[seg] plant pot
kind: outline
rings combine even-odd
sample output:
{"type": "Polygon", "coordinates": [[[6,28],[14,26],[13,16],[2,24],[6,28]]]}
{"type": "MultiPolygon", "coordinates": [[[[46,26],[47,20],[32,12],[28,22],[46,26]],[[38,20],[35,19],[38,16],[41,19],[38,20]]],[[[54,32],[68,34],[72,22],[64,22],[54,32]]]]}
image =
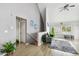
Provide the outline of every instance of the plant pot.
{"type": "Polygon", "coordinates": [[[7,53],[7,56],[13,55],[13,52],[9,52],[11,53],[7,53]]]}

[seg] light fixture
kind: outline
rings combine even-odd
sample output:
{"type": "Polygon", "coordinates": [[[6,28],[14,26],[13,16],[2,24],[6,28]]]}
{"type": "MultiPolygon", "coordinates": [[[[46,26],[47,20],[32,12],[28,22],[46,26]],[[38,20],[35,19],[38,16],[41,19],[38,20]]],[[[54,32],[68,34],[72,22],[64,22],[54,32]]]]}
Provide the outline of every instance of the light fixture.
{"type": "Polygon", "coordinates": [[[4,30],[4,33],[8,33],[8,30],[4,30]]]}
{"type": "Polygon", "coordinates": [[[60,9],[60,12],[64,10],[70,11],[69,10],[69,8],[74,7],[76,6],[74,5],[67,4],[62,7],[58,9],[60,9]]]}

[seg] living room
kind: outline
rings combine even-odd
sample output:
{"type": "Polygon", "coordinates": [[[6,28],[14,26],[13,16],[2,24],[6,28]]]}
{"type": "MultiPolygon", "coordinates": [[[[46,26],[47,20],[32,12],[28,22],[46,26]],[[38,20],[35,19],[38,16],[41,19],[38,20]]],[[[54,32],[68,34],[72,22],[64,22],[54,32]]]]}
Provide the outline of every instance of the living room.
{"type": "MultiPolygon", "coordinates": [[[[12,47],[14,48],[15,52],[13,51],[8,54],[11,55],[9,54],[14,55],[26,55],[24,56],[30,55],[34,56],[36,55],[40,56],[42,55],[44,56],[49,55],[53,56],[56,55],[54,56],[60,55],[58,56],[66,55],[64,56],[69,55],[78,55],[79,51],[78,43],[79,41],[79,29],[78,31],[79,27],[78,28],[79,24],[79,17],[78,17],[79,4],[77,3],[67,3],[69,4],[65,3],[4,3],[0,4],[0,6],[4,6],[0,9],[1,14],[0,15],[1,15],[0,20],[1,18],[0,26],[1,30],[0,31],[0,47],[2,50],[3,45],[6,43],[12,44],[13,46],[12,42],[13,44],[14,42],[16,47],[12,47]],[[43,35],[45,35],[44,39],[43,37],[42,39],[43,35]],[[16,46],[16,43],[18,43],[18,46],[16,46]],[[44,45],[42,44],[46,43],[46,45],[44,45]],[[31,54],[29,53],[33,52],[33,54],[31,54]],[[17,48],[17,50],[15,50],[15,49],[17,48]],[[24,47],[29,47],[27,48],[24,47]],[[6,21],[7,19],[7,23],[6,21]],[[18,23],[17,21],[18,19],[18,23]],[[41,46],[42,45],[44,46],[41,46]],[[25,52],[27,53],[24,53],[25,52]],[[23,54],[20,54],[21,53],[23,54]]],[[[4,55],[6,54],[1,54],[4,55]]]]}

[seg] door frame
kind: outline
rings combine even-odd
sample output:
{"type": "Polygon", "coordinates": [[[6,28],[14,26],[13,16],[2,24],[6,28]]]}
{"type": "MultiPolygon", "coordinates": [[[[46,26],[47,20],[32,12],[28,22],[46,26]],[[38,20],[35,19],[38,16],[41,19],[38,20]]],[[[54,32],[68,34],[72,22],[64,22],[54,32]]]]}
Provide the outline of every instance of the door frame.
{"type": "MultiPolygon", "coordinates": [[[[27,34],[26,36],[27,30],[27,19],[21,18],[23,17],[16,16],[16,24],[18,19],[19,25],[19,34],[18,34],[19,36],[18,40],[19,38],[19,45],[21,42],[21,38],[20,40],[21,34],[21,27],[20,29],[21,24],[20,26],[21,21],[24,21],[25,23],[25,42],[22,43],[27,43],[27,34]]],[[[16,30],[17,28],[17,23],[16,25],[16,30]]],[[[16,36],[17,36],[17,35],[16,34],[16,36]]]]}

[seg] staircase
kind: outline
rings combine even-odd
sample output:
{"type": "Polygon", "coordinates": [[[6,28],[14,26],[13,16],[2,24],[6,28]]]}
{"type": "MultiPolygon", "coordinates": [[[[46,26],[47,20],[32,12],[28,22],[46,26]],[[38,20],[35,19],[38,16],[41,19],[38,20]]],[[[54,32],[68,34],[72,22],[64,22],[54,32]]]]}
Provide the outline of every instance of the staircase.
{"type": "Polygon", "coordinates": [[[41,13],[40,9],[37,3],[36,4],[36,5],[38,9],[40,16],[40,32],[42,32],[46,31],[46,8],[44,11],[44,18],[43,15],[41,13]]]}
{"type": "Polygon", "coordinates": [[[38,33],[30,33],[32,34],[27,33],[27,35],[29,38],[28,42],[31,44],[38,45],[38,38],[37,40],[38,36],[38,33]]]}
{"type": "MultiPolygon", "coordinates": [[[[47,19],[43,19],[43,17],[40,11],[38,4],[35,5],[37,6],[40,16],[40,29],[39,33],[30,33],[32,34],[27,33],[28,38],[29,36],[29,41],[28,39],[29,43],[37,45],[40,43],[37,41],[40,41],[41,44],[41,39],[40,36],[42,35],[38,35],[42,33],[40,32],[45,32],[46,30],[46,20],[47,19]],[[40,38],[40,39],[39,39],[39,38],[40,38]]],[[[46,14],[46,10],[45,8],[45,12],[46,14]]],[[[46,16],[44,17],[46,18],[46,16]]]]}

